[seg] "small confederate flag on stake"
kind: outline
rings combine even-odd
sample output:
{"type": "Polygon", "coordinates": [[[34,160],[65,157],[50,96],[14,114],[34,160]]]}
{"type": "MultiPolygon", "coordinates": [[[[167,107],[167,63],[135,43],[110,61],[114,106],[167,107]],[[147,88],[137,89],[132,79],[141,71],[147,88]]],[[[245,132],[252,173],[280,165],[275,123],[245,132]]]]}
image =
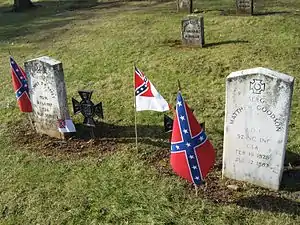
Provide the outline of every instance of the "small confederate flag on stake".
{"type": "Polygon", "coordinates": [[[215,161],[215,151],[213,147],[206,136],[205,132],[197,121],[191,110],[185,102],[181,95],[180,91],[177,96],[176,111],[174,120],[173,127],[171,142],[171,165],[175,173],[176,173],[183,178],[197,185],[202,184],[205,177],[210,169],[213,165],[215,161]]]}
{"type": "Polygon", "coordinates": [[[32,112],[32,107],[29,95],[29,90],[28,86],[27,77],[25,73],[21,67],[19,67],[12,57],[10,57],[10,61],[12,77],[13,86],[15,91],[19,107],[21,112],[32,112]]]}
{"type": "Polygon", "coordinates": [[[147,78],[139,69],[135,68],[135,85],[136,107],[136,111],[150,110],[157,111],[161,112],[169,110],[169,106],[165,99],[161,96],[153,85],[147,78]]]}
{"type": "Polygon", "coordinates": [[[66,120],[60,119],[58,119],[57,123],[57,127],[59,131],[59,132],[64,133],[72,132],[76,132],[76,129],[74,125],[72,120],[70,119],[66,120]]]}

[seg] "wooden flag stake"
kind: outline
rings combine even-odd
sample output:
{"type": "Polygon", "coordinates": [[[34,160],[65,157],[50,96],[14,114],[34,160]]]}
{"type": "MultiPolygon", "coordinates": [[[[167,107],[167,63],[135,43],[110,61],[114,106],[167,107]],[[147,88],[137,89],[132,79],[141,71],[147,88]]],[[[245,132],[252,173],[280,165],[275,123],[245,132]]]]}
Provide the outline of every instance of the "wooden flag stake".
{"type": "Polygon", "coordinates": [[[136,141],[135,139],[136,145],[136,149],[138,149],[138,143],[137,128],[137,122],[136,107],[136,103],[135,88],[135,69],[136,67],[134,63],[134,69],[133,84],[133,88],[134,92],[133,90],[134,99],[134,103],[135,119],[135,137],[136,141]]]}
{"type": "Polygon", "coordinates": [[[181,91],[181,87],[179,79],[177,80],[178,82],[178,91],[181,91]]]}
{"type": "Polygon", "coordinates": [[[31,116],[30,113],[26,113],[28,114],[28,118],[30,122],[30,125],[33,131],[35,130],[32,119],[31,120],[31,116]]]}
{"type": "Polygon", "coordinates": [[[198,187],[195,183],[194,185],[196,198],[198,195],[198,187]]]}

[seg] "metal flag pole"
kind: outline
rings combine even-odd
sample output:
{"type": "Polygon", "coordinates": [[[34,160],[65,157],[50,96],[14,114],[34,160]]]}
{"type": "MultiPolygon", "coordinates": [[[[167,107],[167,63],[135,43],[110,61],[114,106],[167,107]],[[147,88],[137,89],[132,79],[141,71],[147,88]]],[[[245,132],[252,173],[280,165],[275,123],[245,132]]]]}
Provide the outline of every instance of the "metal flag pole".
{"type": "Polygon", "coordinates": [[[134,89],[133,93],[134,99],[134,103],[135,119],[135,131],[136,145],[136,149],[138,149],[138,143],[137,128],[137,122],[136,107],[136,103],[135,88],[135,69],[136,67],[134,63],[134,69],[133,84],[133,88],[134,86],[133,91],[134,89]]]}

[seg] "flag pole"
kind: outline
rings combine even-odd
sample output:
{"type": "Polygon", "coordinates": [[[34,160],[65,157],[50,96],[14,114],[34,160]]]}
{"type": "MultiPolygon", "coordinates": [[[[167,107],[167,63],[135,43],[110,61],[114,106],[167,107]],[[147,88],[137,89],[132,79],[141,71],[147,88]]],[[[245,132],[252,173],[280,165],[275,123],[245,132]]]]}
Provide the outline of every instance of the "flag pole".
{"type": "Polygon", "coordinates": [[[181,85],[179,79],[177,80],[178,84],[178,91],[181,91],[181,85]]]}
{"type": "Polygon", "coordinates": [[[138,148],[138,143],[137,128],[137,122],[136,107],[136,103],[135,88],[135,69],[136,67],[134,63],[134,72],[133,81],[133,85],[134,89],[133,87],[134,92],[133,93],[134,99],[134,103],[135,119],[135,135],[136,149],[138,148]]]}
{"type": "MultiPolygon", "coordinates": [[[[59,118],[57,115],[57,122],[56,126],[60,127],[58,126],[60,126],[59,121],[60,123],[59,118]]],[[[61,141],[63,139],[62,136],[61,131],[59,129],[60,137],[61,141]]]]}
{"type": "Polygon", "coordinates": [[[31,128],[34,130],[35,130],[32,119],[30,113],[27,113],[29,121],[30,121],[31,128]]]}
{"type": "Polygon", "coordinates": [[[194,184],[195,192],[196,198],[198,195],[198,188],[196,184],[194,184]]]}

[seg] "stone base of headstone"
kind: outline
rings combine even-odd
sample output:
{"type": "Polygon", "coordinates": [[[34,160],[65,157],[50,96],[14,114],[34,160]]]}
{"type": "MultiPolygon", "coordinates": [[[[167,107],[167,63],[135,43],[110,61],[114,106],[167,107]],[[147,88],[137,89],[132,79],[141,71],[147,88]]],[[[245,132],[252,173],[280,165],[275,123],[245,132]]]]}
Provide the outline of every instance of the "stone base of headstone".
{"type": "Polygon", "coordinates": [[[44,56],[39,58],[30,60],[25,63],[25,71],[28,76],[29,84],[30,95],[33,111],[32,116],[32,120],[35,127],[37,133],[49,135],[49,136],[61,139],[64,139],[72,134],[68,133],[60,133],[58,130],[58,119],[70,119],[67,103],[66,89],[64,79],[64,74],[62,64],[61,62],[46,56],[44,56]]]}
{"type": "Polygon", "coordinates": [[[182,44],[188,46],[197,46],[204,47],[205,42],[204,39],[204,20],[202,16],[190,15],[188,16],[182,20],[182,44]]]}
{"type": "Polygon", "coordinates": [[[236,13],[239,15],[253,15],[253,0],[236,0],[236,13]]]}

